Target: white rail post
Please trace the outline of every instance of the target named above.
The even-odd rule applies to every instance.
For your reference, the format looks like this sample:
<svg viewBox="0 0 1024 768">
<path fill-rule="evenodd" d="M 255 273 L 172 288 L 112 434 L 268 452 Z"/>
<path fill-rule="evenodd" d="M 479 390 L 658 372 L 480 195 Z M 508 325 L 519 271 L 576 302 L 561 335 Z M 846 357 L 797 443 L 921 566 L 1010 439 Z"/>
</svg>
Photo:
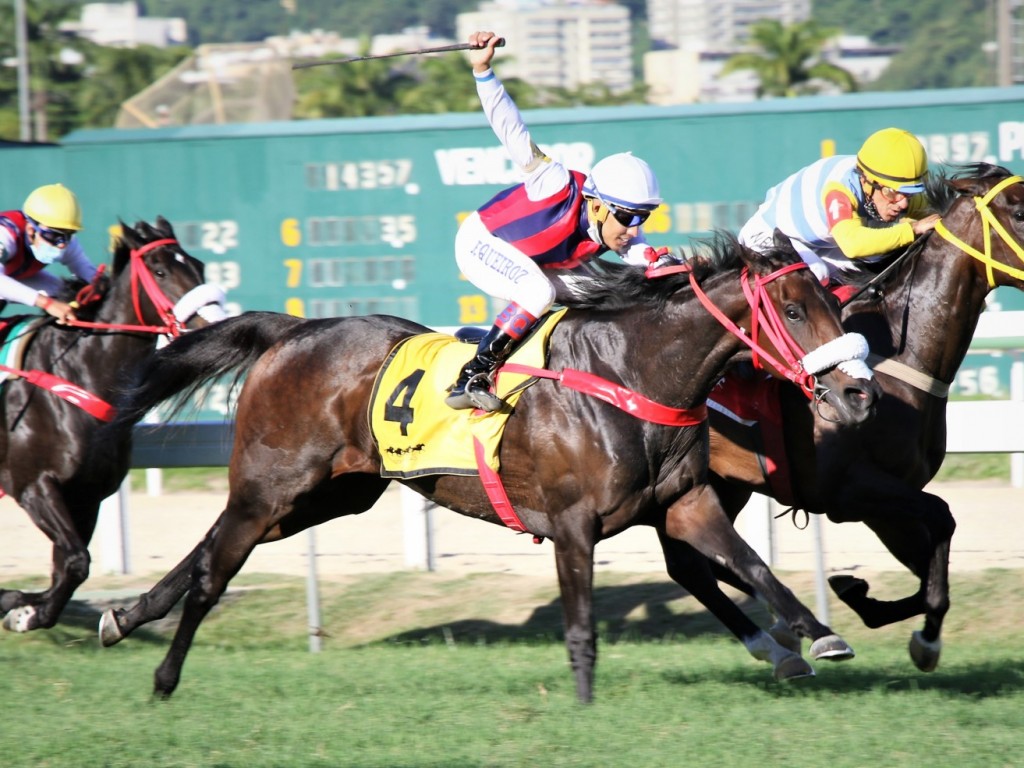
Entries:
<svg viewBox="0 0 1024 768">
<path fill-rule="evenodd" d="M 129 503 L 130 479 L 126 477 L 119 488 L 117 493 L 105 499 L 101 503 L 96 529 L 100 532 L 101 560 L 103 572 L 108 573 L 128 574 L 132 572 L 130 542 Z"/>
<path fill-rule="evenodd" d="M 1010 400 L 1019 402 L 1024 401 L 1024 362 L 1016 360 L 1011 364 L 1010 377 Z M 1011 486 L 1015 488 L 1024 488 L 1024 453 L 1012 453 L 1010 457 L 1011 477 Z"/>
</svg>

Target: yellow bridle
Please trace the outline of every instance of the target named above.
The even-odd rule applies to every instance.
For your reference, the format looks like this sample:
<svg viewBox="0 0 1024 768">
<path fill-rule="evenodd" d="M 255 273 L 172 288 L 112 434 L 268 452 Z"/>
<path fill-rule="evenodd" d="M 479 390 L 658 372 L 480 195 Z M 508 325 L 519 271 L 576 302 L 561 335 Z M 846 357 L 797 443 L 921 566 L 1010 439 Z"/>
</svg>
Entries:
<svg viewBox="0 0 1024 768">
<path fill-rule="evenodd" d="M 983 222 L 984 253 L 967 244 L 951 233 L 941 220 L 936 223 L 935 230 L 942 237 L 976 259 L 986 264 L 986 272 L 990 289 L 996 287 L 993 270 L 998 270 L 1018 279 L 1024 280 L 1024 271 L 995 261 L 991 255 L 991 232 L 993 228 L 1006 244 L 1010 247 L 1020 260 L 1024 263 L 1024 247 L 1010 236 L 988 207 L 990 202 L 1008 186 L 1024 181 L 1021 176 L 1010 176 L 996 185 L 983 197 L 975 196 L 974 200 Z"/>
</svg>

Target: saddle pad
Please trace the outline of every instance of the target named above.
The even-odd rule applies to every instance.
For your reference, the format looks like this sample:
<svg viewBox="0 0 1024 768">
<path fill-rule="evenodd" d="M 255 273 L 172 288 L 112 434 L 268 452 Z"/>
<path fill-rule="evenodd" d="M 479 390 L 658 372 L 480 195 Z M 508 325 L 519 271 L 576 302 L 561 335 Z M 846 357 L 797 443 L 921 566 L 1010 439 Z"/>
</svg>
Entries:
<svg viewBox="0 0 1024 768">
<path fill-rule="evenodd" d="M 48 317 L 31 317 L 9 325 L 0 323 L 0 365 L 10 368 L 21 369 L 24 364 L 25 353 L 37 329 L 47 321 Z M 12 378 L 19 378 L 16 374 L 0 369 L 0 383 Z"/>
<path fill-rule="evenodd" d="M 489 413 L 469 409 L 456 411 L 444 403 L 448 388 L 475 351 L 475 345 L 463 343 L 448 334 L 430 333 L 410 337 L 399 342 L 392 350 L 377 375 L 369 405 L 370 426 L 382 461 L 381 476 L 392 478 L 405 478 L 436 474 L 479 475 L 473 444 L 474 437 L 483 444 L 487 464 L 494 472 L 499 469 L 498 450 L 502 433 L 512 409 Z M 561 310 L 546 317 L 534 332 L 515 351 L 509 361 L 542 368 L 546 362 L 548 337 L 566 310 Z M 537 380 L 524 374 L 501 374 L 497 378 L 497 394 L 511 406 L 515 405 L 525 388 Z"/>
<path fill-rule="evenodd" d="M 779 390 L 781 381 L 772 377 L 757 375 L 746 377 L 730 372 L 717 383 L 708 400 L 709 406 L 738 424 L 757 432 L 756 439 L 751 442 L 758 448 L 758 458 L 765 478 L 775 498 L 783 504 L 791 504 L 794 496 L 788 458 L 784 444 L 782 418 Z"/>
</svg>

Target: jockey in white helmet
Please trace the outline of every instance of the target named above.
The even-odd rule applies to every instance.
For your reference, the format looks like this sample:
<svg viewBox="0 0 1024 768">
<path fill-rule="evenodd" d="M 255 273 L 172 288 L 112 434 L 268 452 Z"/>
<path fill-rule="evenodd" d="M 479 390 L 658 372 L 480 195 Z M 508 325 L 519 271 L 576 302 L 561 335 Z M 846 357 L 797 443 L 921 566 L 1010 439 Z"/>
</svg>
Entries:
<svg viewBox="0 0 1024 768">
<path fill-rule="evenodd" d="M 497 194 L 463 222 L 456 237 L 456 261 L 465 277 L 488 295 L 510 302 L 478 345 L 475 356 L 465 365 L 445 402 L 455 409 L 478 408 L 488 411 L 498 410 L 504 403 L 490 391 L 490 374 L 510 356 L 517 343 L 552 306 L 558 292 L 574 291 L 572 272 L 585 262 L 612 250 L 628 263 L 648 266 L 652 253 L 639 228 L 662 202 L 657 179 L 647 162 L 628 153 L 614 154 L 597 162 L 589 175 L 568 168 L 546 156 L 533 142 L 517 108 L 489 66 L 500 38 L 490 32 L 475 32 L 468 41 L 477 49 L 470 54 L 479 97 L 488 121 L 513 160 L 526 174 L 524 181 Z"/>
</svg>

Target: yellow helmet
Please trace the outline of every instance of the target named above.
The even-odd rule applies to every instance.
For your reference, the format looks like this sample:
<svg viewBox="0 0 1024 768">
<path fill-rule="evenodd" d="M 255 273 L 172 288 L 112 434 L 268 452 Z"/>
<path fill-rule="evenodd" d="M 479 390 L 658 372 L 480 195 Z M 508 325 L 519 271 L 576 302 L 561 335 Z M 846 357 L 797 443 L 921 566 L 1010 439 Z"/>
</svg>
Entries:
<svg viewBox="0 0 1024 768">
<path fill-rule="evenodd" d="M 30 193 L 24 202 L 22 210 L 27 216 L 45 227 L 54 229 L 78 231 L 82 229 L 80 206 L 76 197 L 69 189 L 57 183 L 39 187 Z"/>
<path fill-rule="evenodd" d="M 857 155 L 857 164 L 862 173 L 870 180 L 880 185 L 894 189 L 904 194 L 914 194 L 924 191 L 923 177 L 927 172 L 927 155 L 921 143 L 913 134 L 899 128 L 885 128 L 874 133 L 866 140 Z"/>
</svg>

